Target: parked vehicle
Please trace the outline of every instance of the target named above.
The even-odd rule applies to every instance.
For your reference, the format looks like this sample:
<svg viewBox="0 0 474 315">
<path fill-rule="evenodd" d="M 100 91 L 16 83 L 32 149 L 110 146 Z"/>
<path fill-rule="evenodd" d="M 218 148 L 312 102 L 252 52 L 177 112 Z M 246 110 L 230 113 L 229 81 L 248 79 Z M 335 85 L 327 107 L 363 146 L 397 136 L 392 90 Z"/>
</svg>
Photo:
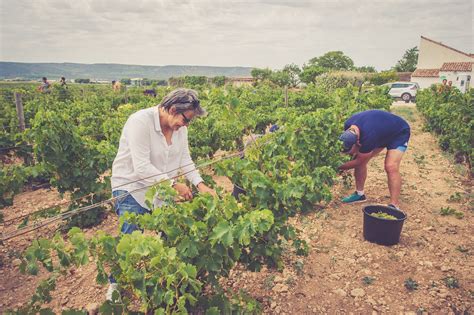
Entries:
<svg viewBox="0 0 474 315">
<path fill-rule="evenodd" d="M 388 92 L 391 97 L 396 98 L 400 98 L 407 103 L 415 99 L 419 87 L 418 83 L 414 82 L 395 82 L 391 83 L 384 84 L 385 86 L 389 86 L 390 88 L 389 92 Z"/>
</svg>

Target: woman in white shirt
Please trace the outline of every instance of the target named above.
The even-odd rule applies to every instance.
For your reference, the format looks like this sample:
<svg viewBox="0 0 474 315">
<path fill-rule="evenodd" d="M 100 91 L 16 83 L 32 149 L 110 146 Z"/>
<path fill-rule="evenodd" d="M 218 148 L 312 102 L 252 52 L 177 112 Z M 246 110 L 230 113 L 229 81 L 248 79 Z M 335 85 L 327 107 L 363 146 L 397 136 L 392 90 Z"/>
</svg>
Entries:
<svg viewBox="0 0 474 315">
<path fill-rule="evenodd" d="M 177 89 L 165 96 L 159 105 L 138 111 L 130 116 L 124 126 L 120 139 L 118 151 L 113 163 L 111 183 L 113 196 L 118 197 L 115 202 L 115 210 L 120 217 L 127 212 L 143 214 L 151 211 L 145 203 L 145 194 L 148 188 L 154 184 L 166 180 L 171 180 L 172 186 L 184 200 L 189 200 L 193 197 L 191 189 L 183 183 L 176 183 L 172 180 L 180 170 L 193 185 L 202 193 L 217 194 L 214 190 L 205 185 L 190 156 L 187 135 L 187 127 L 194 118 L 205 115 L 205 111 L 200 105 L 196 91 L 188 89 Z M 117 290 L 117 284 L 114 278 L 110 276 L 106 299 L 111 301 L 113 292 Z M 121 233 L 128 234 L 139 229 L 136 225 L 125 222 L 121 228 Z M 159 200 L 155 200 L 155 206 L 159 206 Z"/>
<path fill-rule="evenodd" d="M 116 200 L 115 209 L 119 216 L 126 212 L 131 212 L 142 214 L 151 211 L 145 203 L 145 193 L 151 185 L 165 180 L 170 179 L 174 189 L 186 200 L 190 200 L 193 196 L 190 188 L 182 183 L 174 183 L 173 178 L 181 171 L 192 184 L 202 193 L 216 194 L 214 190 L 205 185 L 190 156 L 187 135 L 187 127 L 194 118 L 205 115 L 205 111 L 200 105 L 196 91 L 189 89 L 177 89 L 166 95 L 158 106 L 141 110 L 131 115 L 128 119 L 122 131 L 117 155 L 113 163 L 111 183 L 114 197 L 126 194 L 126 196 Z M 139 228 L 135 225 L 124 223 L 121 229 L 122 233 L 131 233 Z"/>
</svg>

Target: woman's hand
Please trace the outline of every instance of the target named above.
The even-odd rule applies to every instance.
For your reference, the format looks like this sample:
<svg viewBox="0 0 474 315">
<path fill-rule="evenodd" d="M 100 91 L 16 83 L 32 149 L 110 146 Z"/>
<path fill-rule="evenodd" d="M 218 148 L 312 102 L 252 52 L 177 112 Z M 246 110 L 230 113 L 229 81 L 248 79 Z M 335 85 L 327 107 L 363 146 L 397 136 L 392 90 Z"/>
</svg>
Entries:
<svg viewBox="0 0 474 315">
<path fill-rule="evenodd" d="M 177 183 L 173 185 L 173 188 L 178 192 L 179 196 L 185 199 L 186 200 L 190 200 L 194 197 L 193 196 L 191 189 L 186 185 L 182 183 Z"/>
<path fill-rule="evenodd" d="M 216 191 L 206 185 L 202 182 L 198 184 L 197 187 L 200 193 L 208 193 L 212 195 L 213 196 L 217 196 L 217 195 Z"/>
</svg>

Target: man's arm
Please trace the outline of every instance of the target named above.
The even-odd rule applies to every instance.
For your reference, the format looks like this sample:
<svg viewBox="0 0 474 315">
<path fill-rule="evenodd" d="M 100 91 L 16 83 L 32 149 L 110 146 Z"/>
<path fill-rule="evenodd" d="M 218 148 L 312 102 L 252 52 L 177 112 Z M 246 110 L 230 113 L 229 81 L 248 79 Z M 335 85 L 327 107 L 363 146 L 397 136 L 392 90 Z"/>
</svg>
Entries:
<svg viewBox="0 0 474 315">
<path fill-rule="evenodd" d="M 347 170 L 355 168 L 359 166 L 360 165 L 366 164 L 370 159 L 372 156 L 372 151 L 371 151 L 367 153 L 361 153 L 359 152 L 356 156 L 356 158 L 352 160 L 345 163 L 337 168 L 340 170 Z"/>
</svg>

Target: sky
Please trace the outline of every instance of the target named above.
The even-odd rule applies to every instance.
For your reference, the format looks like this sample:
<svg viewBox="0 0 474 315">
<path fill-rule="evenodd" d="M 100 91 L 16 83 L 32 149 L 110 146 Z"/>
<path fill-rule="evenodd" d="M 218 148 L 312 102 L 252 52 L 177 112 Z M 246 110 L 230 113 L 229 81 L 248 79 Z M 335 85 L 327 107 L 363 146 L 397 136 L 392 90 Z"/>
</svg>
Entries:
<svg viewBox="0 0 474 315">
<path fill-rule="evenodd" d="M 36 62 L 117 63 L 124 64 L 161 65 L 244 66 L 279 69 L 292 62 L 301 66 L 312 58 L 320 56 L 329 51 L 340 50 L 353 59 L 356 66 L 373 66 L 379 70 L 392 68 L 408 48 L 418 46 L 422 35 L 467 53 L 473 53 L 473 0 L 247 0 L 58 0 L 0 0 L 0 61 Z"/>
</svg>

